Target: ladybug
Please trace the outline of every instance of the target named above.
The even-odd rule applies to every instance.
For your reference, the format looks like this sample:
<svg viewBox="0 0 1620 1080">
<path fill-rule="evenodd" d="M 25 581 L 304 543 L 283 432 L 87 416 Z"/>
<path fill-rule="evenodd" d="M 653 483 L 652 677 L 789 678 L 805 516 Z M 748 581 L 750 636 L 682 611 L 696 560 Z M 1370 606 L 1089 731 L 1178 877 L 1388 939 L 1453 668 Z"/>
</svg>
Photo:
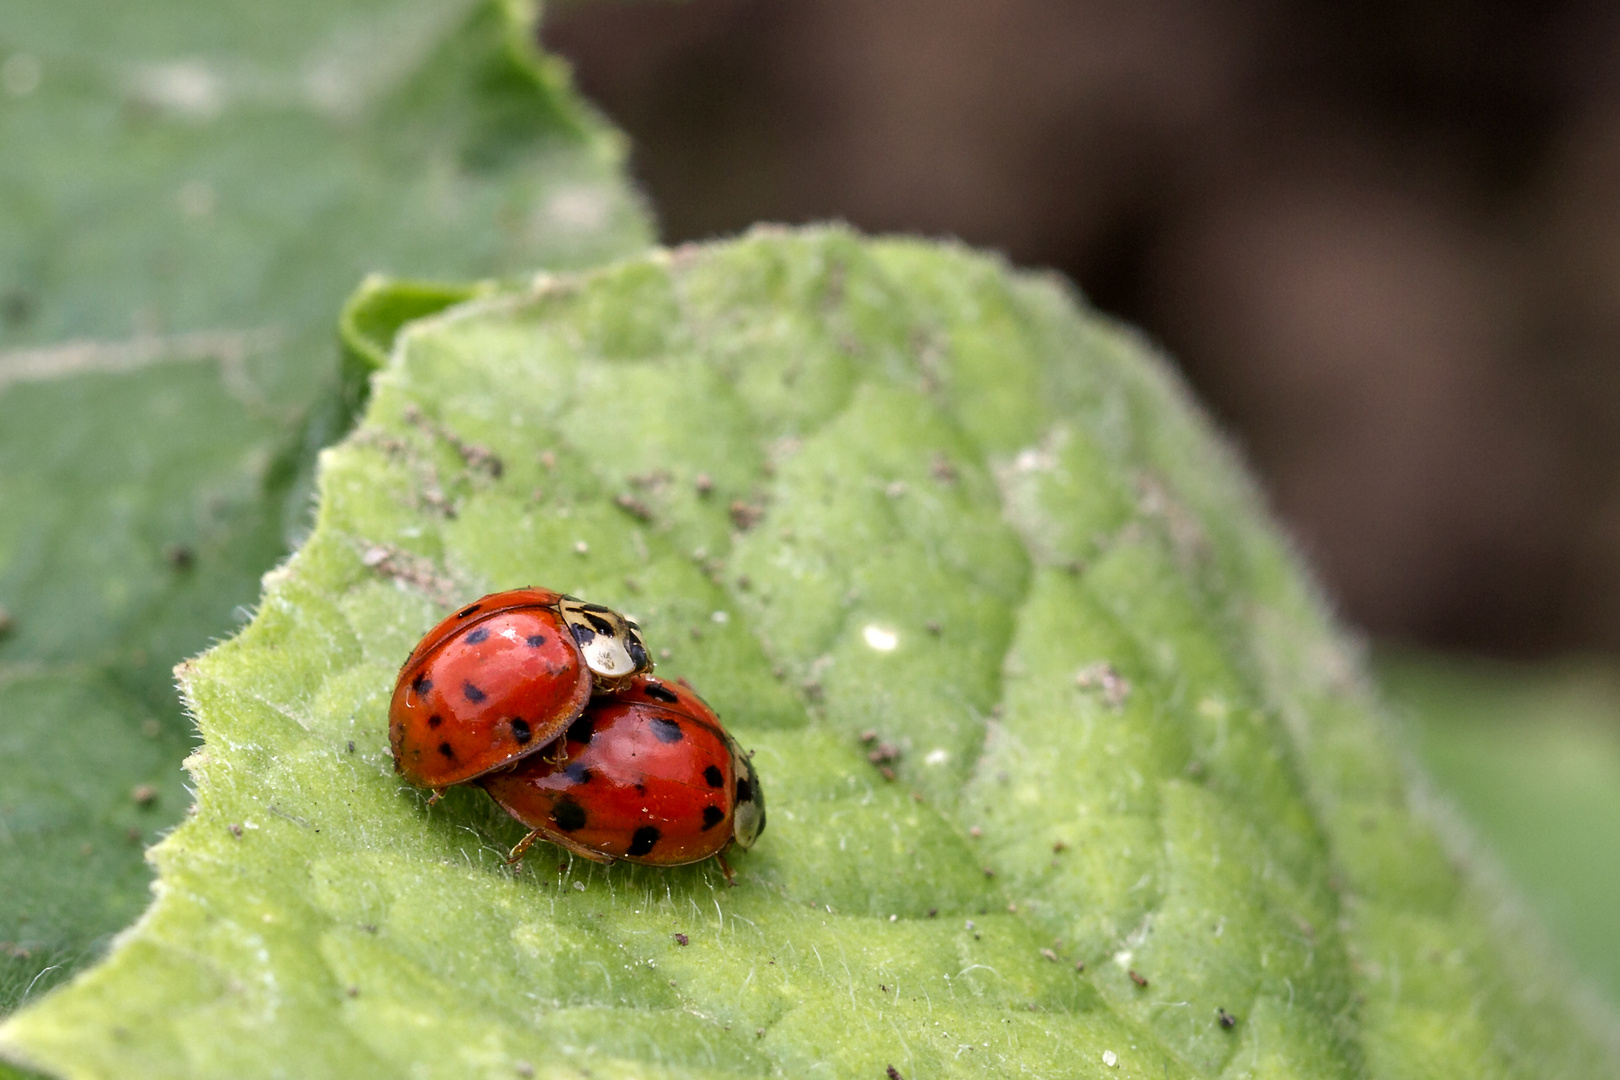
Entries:
<svg viewBox="0 0 1620 1080">
<path fill-rule="evenodd" d="M 653 667 L 634 623 L 617 613 L 549 590 L 526 588 L 491 594 L 459 610 L 429 631 L 402 665 L 390 705 L 390 742 L 397 771 L 414 785 L 441 790 L 510 763 L 553 742 L 582 713 L 593 692 L 622 685 L 628 675 Z"/>
<path fill-rule="evenodd" d="M 657 866 L 685 865 L 716 855 L 729 882 L 733 874 L 722 853 L 733 844 L 746 851 L 766 825 L 763 795 L 753 765 L 705 702 L 684 681 L 669 683 L 639 674 L 617 696 L 596 698 L 567 729 L 564 758 L 532 757 L 477 781 L 507 812 L 532 830 L 514 849 L 508 861 L 516 862 L 536 839 L 544 839 L 587 859 L 607 863 L 620 859 Z"/>
</svg>

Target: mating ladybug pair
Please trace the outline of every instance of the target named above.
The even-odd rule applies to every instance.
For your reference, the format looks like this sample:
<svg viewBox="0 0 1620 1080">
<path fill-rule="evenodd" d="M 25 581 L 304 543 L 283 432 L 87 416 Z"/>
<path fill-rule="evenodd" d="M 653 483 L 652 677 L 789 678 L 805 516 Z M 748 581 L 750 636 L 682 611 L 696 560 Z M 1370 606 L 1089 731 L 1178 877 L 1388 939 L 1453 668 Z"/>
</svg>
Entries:
<svg viewBox="0 0 1620 1080">
<path fill-rule="evenodd" d="M 507 812 L 532 830 L 510 854 L 515 863 L 536 839 L 544 839 L 588 859 L 676 866 L 716 856 L 730 879 L 723 853 L 732 844 L 749 849 L 765 825 L 762 794 L 752 764 L 704 701 L 683 681 L 672 684 L 651 677 L 652 663 L 636 624 L 610 609 L 547 590 L 528 588 L 491 594 L 448 617 L 425 635 L 401 668 L 390 708 L 390 740 L 397 771 L 413 784 L 435 790 L 470 781 L 483 787 Z"/>
</svg>

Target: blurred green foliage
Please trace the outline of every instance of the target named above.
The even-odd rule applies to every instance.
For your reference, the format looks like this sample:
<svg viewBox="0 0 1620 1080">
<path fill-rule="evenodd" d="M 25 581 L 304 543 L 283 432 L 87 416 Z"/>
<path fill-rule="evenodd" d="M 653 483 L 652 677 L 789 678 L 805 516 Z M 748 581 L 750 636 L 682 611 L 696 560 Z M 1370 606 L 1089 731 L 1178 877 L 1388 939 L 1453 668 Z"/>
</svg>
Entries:
<svg viewBox="0 0 1620 1080">
<path fill-rule="evenodd" d="M 1579 969 L 1620 1005 L 1620 751 L 1620 674 L 1597 661 L 1528 666 L 1394 652 L 1377 665 L 1392 701 L 1409 721 L 1424 764 L 1440 790 L 1461 809 L 1488 851 L 1498 858 Z"/>
<path fill-rule="evenodd" d="M 0 601 L 14 623 L 0 638 L 0 930 L 0 1012 L 68 977 L 150 901 L 142 848 L 179 819 L 190 800 L 179 765 L 194 737 L 172 688 L 172 665 L 238 628 L 259 594 L 259 579 L 306 529 L 314 453 L 346 428 L 358 396 L 340 385 L 334 329 L 342 299 L 367 272 L 462 278 L 595 263 L 643 246 L 650 227 L 621 173 L 622 145 L 573 98 L 563 72 L 533 51 L 533 11 L 523 4 L 420 0 L 278 3 L 160 0 L 131 4 L 0 1 Z"/>
</svg>

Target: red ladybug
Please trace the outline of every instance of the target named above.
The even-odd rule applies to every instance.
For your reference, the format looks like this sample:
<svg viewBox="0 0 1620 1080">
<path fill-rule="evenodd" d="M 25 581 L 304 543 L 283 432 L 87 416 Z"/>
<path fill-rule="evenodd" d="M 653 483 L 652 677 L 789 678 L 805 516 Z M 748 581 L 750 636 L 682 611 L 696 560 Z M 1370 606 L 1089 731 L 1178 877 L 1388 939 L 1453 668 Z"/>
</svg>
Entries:
<svg viewBox="0 0 1620 1080">
<path fill-rule="evenodd" d="M 468 780 L 512 762 L 553 742 L 583 711 L 593 692 L 622 686 L 629 676 L 653 666 L 634 623 L 604 607 L 586 604 L 550 590 L 525 588 L 488 595 L 450 616 L 427 633 L 401 667 L 390 707 L 390 741 L 397 771 L 413 784 L 438 790 Z"/>
<path fill-rule="evenodd" d="M 604 863 L 620 859 L 660 866 L 684 865 L 717 855 L 729 880 L 732 874 L 722 855 L 731 844 L 749 849 L 765 826 L 763 795 L 752 765 L 709 707 L 684 682 L 668 683 L 642 675 L 614 697 L 596 698 L 567 730 L 564 763 L 539 754 L 477 781 L 507 812 L 533 830 L 511 853 L 516 862 L 536 839 L 543 838 L 585 858 Z"/>
</svg>

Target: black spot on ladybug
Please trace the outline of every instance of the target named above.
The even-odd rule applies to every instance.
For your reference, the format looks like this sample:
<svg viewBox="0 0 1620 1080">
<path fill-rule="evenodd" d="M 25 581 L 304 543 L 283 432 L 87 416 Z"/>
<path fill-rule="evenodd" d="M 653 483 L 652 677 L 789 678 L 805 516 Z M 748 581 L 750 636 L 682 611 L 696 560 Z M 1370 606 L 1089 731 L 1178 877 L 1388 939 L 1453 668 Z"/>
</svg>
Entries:
<svg viewBox="0 0 1620 1080">
<path fill-rule="evenodd" d="M 428 722 L 428 726 L 432 729 L 437 729 L 443 724 L 442 716 L 435 714 L 429 717 Z"/>
<path fill-rule="evenodd" d="M 576 784 L 588 784 L 592 778 L 592 774 L 589 768 L 580 763 L 576 762 L 568 765 L 564 771 L 566 776 Z"/>
<path fill-rule="evenodd" d="M 580 605 L 580 611 L 613 614 L 612 609 L 602 605 L 585 603 Z"/>
<path fill-rule="evenodd" d="M 703 809 L 703 823 L 702 830 L 707 831 L 720 823 L 724 818 L 724 812 L 720 807 L 710 805 Z"/>
<path fill-rule="evenodd" d="M 594 720 L 591 716 L 582 715 L 572 723 L 565 734 L 568 740 L 588 745 L 591 741 L 594 734 Z"/>
<path fill-rule="evenodd" d="M 448 759 L 453 759 L 457 756 L 454 749 L 449 742 L 441 742 L 438 749 L 441 754 Z"/>
<path fill-rule="evenodd" d="M 419 695 L 426 695 L 432 688 L 433 684 L 425 673 L 419 673 L 413 681 L 411 685 L 414 692 Z"/>
<path fill-rule="evenodd" d="M 538 634 L 527 636 L 525 640 L 527 645 L 533 648 L 540 648 L 546 643 L 547 639 L 544 635 Z"/>
<path fill-rule="evenodd" d="M 685 736 L 677 722 L 661 717 L 655 717 L 650 720 L 650 728 L 657 739 L 661 742 L 671 744 L 681 741 Z"/>
<path fill-rule="evenodd" d="M 480 604 L 474 604 L 457 613 L 457 618 L 466 618 L 482 609 Z"/>
<path fill-rule="evenodd" d="M 719 788 L 723 786 L 724 778 L 720 769 L 716 766 L 712 764 L 705 768 L 703 774 L 706 781 L 710 787 Z"/>
<path fill-rule="evenodd" d="M 750 781 L 744 777 L 739 777 L 736 786 L 736 800 L 739 804 L 753 801 L 753 790 Z"/>
<path fill-rule="evenodd" d="M 477 704 L 484 702 L 487 696 L 486 693 L 469 681 L 464 683 L 463 692 L 468 701 Z"/>
<path fill-rule="evenodd" d="M 650 659 L 641 641 L 632 636 L 626 643 L 626 650 L 634 664 L 639 668 L 645 668 L 650 666 Z"/>
<path fill-rule="evenodd" d="M 613 624 L 607 620 L 586 610 L 585 617 L 597 633 L 609 636 L 613 636 L 614 628 Z"/>
<path fill-rule="evenodd" d="M 585 825 L 587 818 L 584 808 L 572 799 L 565 797 L 558 800 L 551 813 L 552 820 L 559 829 L 565 832 L 576 831 Z"/>
<path fill-rule="evenodd" d="M 521 744 L 526 744 L 532 737 L 532 731 L 530 725 L 521 718 L 514 717 L 509 722 L 513 737 Z"/>
<path fill-rule="evenodd" d="M 478 627 L 467 634 L 464 640 L 469 644 L 478 644 L 488 639 L 489 635 L 489 630 L 485 627 Z"/>
<path fill-rule="evenodd" d="M 569 624 L 569 628 L 577 643 L 582 647 L 591 644 L 597 633 L 589 627 L 579 624 Z"/>
<path fill-rule="evenodd" d="M 643 826 L 635 831 L 626 854 L 631 857 L 644 856 L 649 853 L 661 838 L 661 833 L 659 829 L 653 826 Z"/>
<path fill-rule="evenodd" d="M 666 703 L 675 704 L 679 702 L 679 696 L 657 682 L 650 682 L 645 685 L 644 689 L 647 696 Z"/>
</svg>

